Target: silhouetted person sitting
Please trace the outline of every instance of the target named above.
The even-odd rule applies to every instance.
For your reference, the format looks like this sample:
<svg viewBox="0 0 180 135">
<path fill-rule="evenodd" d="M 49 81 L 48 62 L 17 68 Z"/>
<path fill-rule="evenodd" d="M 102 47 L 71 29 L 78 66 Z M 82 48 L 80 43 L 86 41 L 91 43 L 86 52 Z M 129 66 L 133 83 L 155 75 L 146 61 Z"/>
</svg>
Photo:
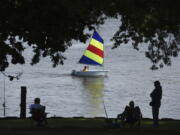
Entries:
<svg viewBox="0 0 180 135">
<path fill-rule="evenodd" d="M 140 126 L 140 123 L 142 118 L 142 114 L 140 109 L 137 105 L 135 108 L 134 103 L 133 101 L 130 101 L 129 106 L 126 106 L 124 111 L 123 112 L 123 113 L 117 115 L 117 121 L 118 119 L 121 120 L 121 125 L 124 126 L 127 122 L 131 127 L 137 122 L 138 122 L 138 126 Z"/>
<path fill-rule="evenodd" d="M 30 113 L 32 114 L 32 118 L 36 121 L 38 126 L 40 126 L 44 123 L 42 122 L 46 122 L 46 117 L 47 113 L 45 113 L 45 106 L 41 105 L 40 102 L 40 98 L 35 98 L 34 100 L 34 104 L 31 104 L 30 107 Z"/>
<path fill-rule="evenodd" d="M 161 105 L 162 92 L 162 88 L 160 83 L 159 81 L 155 81 L 154 84 L 155 88 L 150 95 L 150 96 L 152 100 L 150 103 L 150 106 L 152 106 L 153 123 L 154 126 L 158 126 L 159 124 L 159 109 Z"/>
</svg>

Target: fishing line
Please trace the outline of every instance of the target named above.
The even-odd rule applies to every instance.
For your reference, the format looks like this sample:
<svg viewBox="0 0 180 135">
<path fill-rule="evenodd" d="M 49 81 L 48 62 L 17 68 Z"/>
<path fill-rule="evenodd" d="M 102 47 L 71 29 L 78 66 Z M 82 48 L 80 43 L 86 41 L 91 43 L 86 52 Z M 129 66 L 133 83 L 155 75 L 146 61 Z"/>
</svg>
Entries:
<svg viewBox="0 0 180 135">
<path fill-rule="evenodd" d="M 108 118 L 108 114 L 107 113 L 105 103 L 103 98 L 103 104 L 106 117 L 107 118 Z"/>
<path fill-rule="evenodd" d="M 1 71 L 1 72 L 3 75 L 3 77 L 4 88 L 3 92 L 4 92 L 3 97 L 4 95 L 3 100 L 4 100 L 3 104 L 2 104 L 4 109 L 3 110 L 3 114 L 5 118 L 6 114 L 6 86 L 5 79 L 8 78 L 9 78 L 10 81 L 14 81 L 12 80 L 15 79 L 19 80 L 20 76 L 24 73 L 22 72 L 16 74 L 18 75 L 15 76 L 6 74 L 6 73 Z"/>
</svg>

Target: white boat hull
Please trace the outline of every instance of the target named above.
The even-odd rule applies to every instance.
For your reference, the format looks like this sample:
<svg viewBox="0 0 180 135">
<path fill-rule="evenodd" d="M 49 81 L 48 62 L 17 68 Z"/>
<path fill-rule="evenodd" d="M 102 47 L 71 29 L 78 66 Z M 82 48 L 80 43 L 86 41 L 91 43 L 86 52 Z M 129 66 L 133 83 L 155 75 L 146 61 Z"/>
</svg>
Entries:
<svg viewBox="0 0 180 135">
<path fill-rule="evenodd" d="M 84 77 L 94 77 L 103 76 L 107 76 L 108 71 L 106 70 L 95 70 L 83 71 L 79 71 L 73 70 L 71 74 L 71 75 L 75 76 Z"/>
</svg>

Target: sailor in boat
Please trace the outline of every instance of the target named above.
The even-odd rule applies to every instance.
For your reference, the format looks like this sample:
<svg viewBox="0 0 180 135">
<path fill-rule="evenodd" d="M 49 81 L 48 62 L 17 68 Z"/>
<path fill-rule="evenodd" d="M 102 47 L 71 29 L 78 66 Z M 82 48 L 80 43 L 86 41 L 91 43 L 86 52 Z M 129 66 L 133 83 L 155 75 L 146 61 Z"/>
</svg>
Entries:
<svg viewBox="0 0 180 135">
<path fill-rule="evenodd" d="M 79 63 L 84 64 L 85 64 L 84 69 L 83 69 L 80 71 L 73 70 L 71 74 L 77 76 L 106 76 L 108 71 L 102 70 L 93 71 L 95 70 L 89 70 L 88 66 L 86 65 L 96 65 L 98 66 L 103 65 L 104 61 L 104 41 L 100 35 L 95 31 L 93 34 L 93 35 L 88 46 L 84 52 L 83 56 L 80 58 Z"/>
<path fill-rule="evenodd" d="M 85 72 L 89 70 L 89 66 L 84 66 L 83 70 L 81 71 Z"/>
</svg>

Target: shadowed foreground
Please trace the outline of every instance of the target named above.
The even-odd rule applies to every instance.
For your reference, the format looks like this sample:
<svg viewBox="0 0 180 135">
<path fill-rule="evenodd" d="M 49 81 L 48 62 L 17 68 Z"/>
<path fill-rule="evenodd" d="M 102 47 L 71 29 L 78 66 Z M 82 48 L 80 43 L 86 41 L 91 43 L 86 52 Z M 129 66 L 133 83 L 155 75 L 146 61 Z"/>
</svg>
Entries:
<svg viewBox="0 0 180 135">
<path fill-rule="evenodd" d="M 175 135 L 179 135 L 180 133 L 180 122 L 179 120 L 175 120 L 165 119 L 160 121 L 160 127 L 152 127 L 152 120 L 148 119 L 143 119 L 141 127 L 139 128 L 136 126 L 132 128 L 127 127 L 121 128 L 116 128 L 108 127 L 107 123 L 106 123 L 104 118 L 49 118 L 47 119 L 48 123 L 46 126 L 42 127 L 36 127 L 36 124 L 30 119 L 22 119 L 14 118 L 9 119 L 5 118 L 7 119 L 0 119 L 0 134 L 3 135 L 32 135 L 57 135 L 61 134 L 70 135 L 101 135 L 99 134 L 106 135 L 131 135 L 129 134 L 137 135 L 141 135 L 139 134 L 146 135 L 168 135 L 170 134 Z"/>
</svg>

